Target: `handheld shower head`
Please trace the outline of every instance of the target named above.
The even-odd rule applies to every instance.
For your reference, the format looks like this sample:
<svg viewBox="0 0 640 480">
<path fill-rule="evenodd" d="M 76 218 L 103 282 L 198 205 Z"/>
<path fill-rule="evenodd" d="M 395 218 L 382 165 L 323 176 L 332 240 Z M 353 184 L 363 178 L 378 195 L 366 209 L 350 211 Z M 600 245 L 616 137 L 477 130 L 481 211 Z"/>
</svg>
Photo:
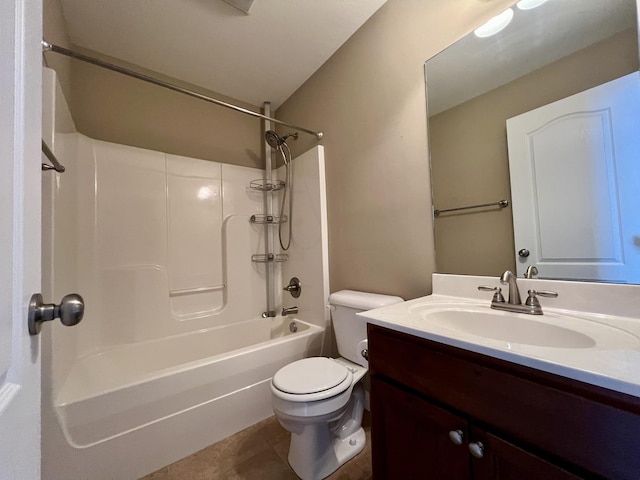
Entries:
<svg viewBox="0 0 640 480">
<path fill-rule="evenodd" d="M 285 144 L 287 138 L 292 137 L 297 141 L 299 135 L 297 132 L 293 133 L 287 133 L 284 137 L 280 137 L 275 131 L 269 130 L 265 132 L 265 139 L 268 144 L 273 148 L 278 148 Z"/>
<path fill-rule="evenodd" d="M 282 144 L 283 140 L 277 133 L 271 130 L 269 130 L 265 132 L 265 139 L 268 144 L 273 148 L 277 148 Z"/>
<path fill-rule="evenodd" d="M 288 250 L 291 244 L 292 234 L 292 220 L 293 212 L 291 191 L 293 178 L 290 166 L 291 160 L 291 152 L 286 142 L 287 138 L 292 137 L 297 140 L 299 134 L 296 132 L 288 133 L 281 137 L 274 130 L 267 130 L 265 133 L 265 140 L 271 148 L 279 150 L 283 160 L 286 170 L 286 179 L 284 192 L 282 196 L 282 201 L 280 209 L 280 217 L 285 219 L 284 215 L 285 202 L 287 198 L 287 192 L 289 192 L 289 219 L 288 223 L 289 229 L 288 241 L 285 246 L 282 234 L 282 222 L 279 222 L 278 231 L 280 245 L 283 250 Z"/>
</svg>

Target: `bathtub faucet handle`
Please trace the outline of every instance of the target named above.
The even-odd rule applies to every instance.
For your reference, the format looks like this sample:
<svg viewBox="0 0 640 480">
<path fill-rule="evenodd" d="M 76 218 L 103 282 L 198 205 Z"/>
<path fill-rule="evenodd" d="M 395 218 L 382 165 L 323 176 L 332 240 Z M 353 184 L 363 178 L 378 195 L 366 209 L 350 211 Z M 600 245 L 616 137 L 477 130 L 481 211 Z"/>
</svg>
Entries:
<svg viewBox="0 0 640 480">
<path fill-rule="evenodd" d="M 290 280 L 289 284 L 282 289 L 285 291 L 287 291 L 291 293 L 291 294 L 294 298 L 298 298 L 300 295 L 302 286 L 300 280 L 296 277 L 292 277 Z"/>
<path fill-rule="evenodd" d="M 282 316 L 286 316 L 290 314 L 297 314 L 298 312 L 298 307 L 296 306 L 292 306 L 294 307 L 284 308 L 283 308 L 282 312 Z"/>
</svg>

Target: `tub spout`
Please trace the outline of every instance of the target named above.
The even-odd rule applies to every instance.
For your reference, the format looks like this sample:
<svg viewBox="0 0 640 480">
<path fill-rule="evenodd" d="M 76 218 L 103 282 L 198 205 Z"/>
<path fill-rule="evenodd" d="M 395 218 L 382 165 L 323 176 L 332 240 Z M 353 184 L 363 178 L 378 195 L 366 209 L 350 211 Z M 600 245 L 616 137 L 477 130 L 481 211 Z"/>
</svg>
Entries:
<svg viewBox="0 0 640 480">
<path fill-rule="evenodd" d="M 294 307 L 284 308 L 283 308 L 282 312 L 282 316 L 285 316 L 291 314 L 297 314 L 298 312 L 298 307 L 296 306 L 292 306 Z"/>
</svg>

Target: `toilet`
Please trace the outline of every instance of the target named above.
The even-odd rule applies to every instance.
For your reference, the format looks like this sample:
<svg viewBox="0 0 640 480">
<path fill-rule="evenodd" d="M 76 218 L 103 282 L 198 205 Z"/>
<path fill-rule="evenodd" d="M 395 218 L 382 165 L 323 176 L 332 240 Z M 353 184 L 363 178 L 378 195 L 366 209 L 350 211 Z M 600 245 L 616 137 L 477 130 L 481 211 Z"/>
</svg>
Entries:
<svg viewBox="0 0 640 480">
<path fill-rule="evenodd" d="M 285 366 L 276 372 L 271 383 L 273 409 L 281 425 L 291 433 L 288 462 L 301 480 L 318 480 L 326 477 L 363 450 L 365 443 L 365 434 L 361 425 L 365 402 L 365 393 L 361 381 L 368 369 L 368 363 L 365 357 L 367 348 L 366 320 L 356 313 L 404 301 L 399 297 L 346 290 L 332 293 L 329 299 L 332 309 L 332 320 L 340 358 L 312 357 L 296 361 Z"/>
</svg>

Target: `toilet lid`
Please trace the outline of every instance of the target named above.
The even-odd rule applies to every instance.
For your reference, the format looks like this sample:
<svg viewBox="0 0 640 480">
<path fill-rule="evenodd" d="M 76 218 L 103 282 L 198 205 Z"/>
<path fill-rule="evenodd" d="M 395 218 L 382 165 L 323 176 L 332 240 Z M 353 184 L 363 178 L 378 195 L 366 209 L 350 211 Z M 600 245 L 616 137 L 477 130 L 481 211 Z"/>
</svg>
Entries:
<svg viewBox="0 0 640 480">
<path fill-rule="evenodd" d="M 319 392 L 333 388 L 343 382 L 347 377 L 349 373 L 347 368 L 325 357 L 313 357 L 296 361 L 280 369 L 273 377 L 273 384 L 278 390 L 292 394 L 307 394 Z"/>
</svg>

